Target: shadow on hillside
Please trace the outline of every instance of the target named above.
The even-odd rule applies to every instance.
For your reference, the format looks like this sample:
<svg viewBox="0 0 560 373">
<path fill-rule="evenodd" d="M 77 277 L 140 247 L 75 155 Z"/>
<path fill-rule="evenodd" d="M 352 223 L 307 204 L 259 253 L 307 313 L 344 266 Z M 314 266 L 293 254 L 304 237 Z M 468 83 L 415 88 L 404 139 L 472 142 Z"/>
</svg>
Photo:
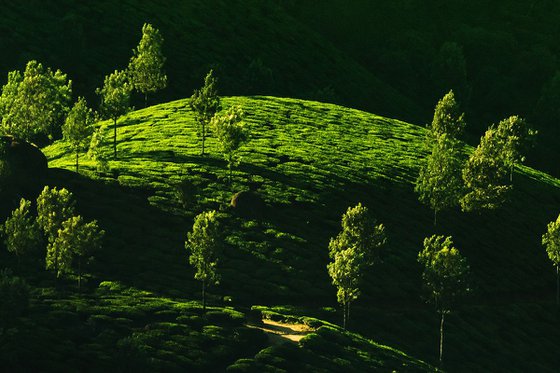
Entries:
<svg viewBox="0 0 560 373">
<path fill-rule="evenodd" d="M 147 197 L 152 194 L 150 190 L 124 187 L 115 182 L 110 184 L 98 180 L 94 180 L 67 170 L 54 168 L 49 170 L 48 184 L 52 186 L 65 187 L 73 193 L 77 202 L 76 211 L 88 220 L 97 219 L 101 228 L 106 231 L 103 248 L 93 256 L 96 258 L 89 269 L 99 281 L 120 281 L 124 284 L 148 290 L 169 292 L 184 296 L 186 292 L 192 291 L 195 286 L 184 248 L 184 241 L 189 224 L 182 218 L 168 214 L 149 204 Z"/>
</svg>

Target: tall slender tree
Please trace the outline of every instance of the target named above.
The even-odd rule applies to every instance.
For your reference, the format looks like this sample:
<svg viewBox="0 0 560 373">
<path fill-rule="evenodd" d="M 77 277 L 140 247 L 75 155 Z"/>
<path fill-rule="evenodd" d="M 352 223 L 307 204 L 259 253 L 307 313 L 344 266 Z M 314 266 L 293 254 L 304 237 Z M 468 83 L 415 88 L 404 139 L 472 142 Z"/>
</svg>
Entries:
<svg viewBox="0 0 560 373">
<path fill-rule="evenodd" d="M 525 120 L 517 116 L 511 116 L 499 122 L 497 129 L 500 138 L 504 161 L 509 170 L 510 183 L 512 181 L 513 169 L 516 165 L 522 163 L 525 159 L 524 153 L 533 142 L 534 138 L 536 135 L 536 131 L 530 128 Z"/>
<path fill-rule="evenodd" d="M 206 312 L 206 290 L 209 285 L 217 284 L 221 278 L 217 270 L 218 257 L 222 244 L 220 234 L 220 230 L 216 211 L 212 210 L 200 214 L 196 216 L 193 224 L 192 231 L 187 234 L 187 239 L 185 243 L 185 247 L 189 254 L 189 262 L 195 269 L 195 279 L 201 281 L 202 285 L 202 297 L 203 311 Z"/>
<path fill-rule="evenodd" d="M 69 218 L 63 222 L 54 241 L 49 245 L 47 257 L 47 269 L 51 269 L 59 276 L 77 270 L 78 278 L 78 288 L 81 289 L 82 269 L 85 259 L 95 251 L 101 247 L 101 241 L 105 232 L 99 228 L 96 220 L 86 223 L 80 215 Z M 72 265 L 75 260 L 77 263 L 77 269 Z"/>
<path fill-rule="evenodd" d="M 422 264 L 424 268 L 422 276 L 424 285 L 429 295 L 427 300 L 435 305 L 437 311 L 440 315 L 439 362 L 442 366 L 443 360 L 444 326 L 445 315 L 451 311 L 455 303 L 459 297 L 468 291 L 467 278 L 468 280 L 469 267 L 466 260 L 453 245 L 452 237 L 434 236 L 424 239 L 424 249 L 418 253 L 418 262 Z"/>
<path fill-rule="evenodd" d="M 214 75 L 213 70 L 210 70 L 208 74 L 206 75 L 203 87 L 194 92 L 189 101 L 190 108 L 194 113 L 195 119 L 199 126 L 198 133 L 201 137 L 202 141 L 202 149 L 201 154 L 205 155 L 205 140 L 207 136 L 207 128 L 212 118 L 221 108 L 220 98 L 218 95 L 217 83 L 218 83 L 217 79 Z"/>
<path fill-rule="evenodd" d="M 505 202 L 507 195 L 511 188 L 507 181 L 508 169 L 506 165 L 505 156 L 503 149 L 503 137 L 495 126 L 490 126 L 481 139 L 479 144 L 467 161 L 462 171 L 462 175 L 465 187 L 466 194 L 460 200 L 461 207 L 463 211 L 473 211 L 487 209 L 495 209 L 501 206 Z"/>
<path fill-rule="evenodd" d="M 560 307 L 560 214 L 556 220 L 551 222 L 547 226 L 547 232 L 542 235 L 542 243 L 545 248 L 549 258 L 552 262 L 556 269 L 557 280 L 556 293 L 556 304 Z"/>
<path fill-rule="evenodd" d="M 155 28 L 149 23 L 145 23 L 142 28 L 142 37 L 137 47 L 133 52 L 134 54 L 130 61 L 128 69 L 132 83 L 136 91 L 141 92 L 144 96 L 145 106 L 147 106 L 148 94 L 153 93 L 166 87 L 167 85 L 167 77 L 163 68 L 166 59 L 161 50 L 163 42 L 163 38 L 159 30 Z"/>
<path fill-rule="evenodd" d="M 415 191 L 419 196 L 419 201 L 429 206 L 434 212 L 434 225 L 437 225 L 437 215 L 439 211 L 457 206 L 462 193 L 463 183 L 461 176 L 462 163 L 460 145 L 457 137 L 462 134 L 465 126 L 464 115 L 460 110 L 452 89 L 436 105 L 432 122 L 428 127 L 426 142 L 429 154 L 421 166 L 415 186 Z"/>
<path fill-rule="evenodd" d="M 462 173 L 462 164 L 460 150 L 458 142 L 446 134 L 442 134 L 436 138 L 432 145 L 432 149 L 421 168 L 419 175 L 416 181 L 415 192 L 419 194 L 419 201 L 429 206 L 434 212 L 434 226 L 437 225 L 437 213 L 442 210 L 453 207 L 458 205 L 463 191 L 463 183 L 461 177 Z"/>
<path fill-rule="evenodd" d="M 86 100 L 81 96 L 70 111 L 62 128 L 63 138 L 70 143 L 74 149 L 76 157 L 75 164 L 77 174 L 79 171 L 79 153 L 85 149 L 89 145 L 94 129 L 93 123 L 94 121 L 94 115 L 92 110 L 88 108 Z"/>
<path fill-rule="evenodd" d="M 58 231 L 62 226 L 62 223 L 74 215 L 75 203 L 71 192 L 64 188 L 60 189 L 45 186 L 43 190 L 37 198 L 37 221 L 39 225 L 44 232 L 50 244 L 57 237 Z"/>
<path fill-rule="evenodd" d="M 232 168 L 236 161 L 236 153 L 240 146 L 248 140 L 248 133 L 247 131 L 241 122 L 244 114 L 241 108 L 237 106 L 231 106 L 225 114 L 216 113 L 211 120 L 210 125 L 217 138 L 225 158 L 228 163 L 229 177 L 229 181 L 231 184 L 232 172 Z"/>
<path fill-rule="evenodd" d="M 41 233 L 38 225 L 34 217 L 30 215 L 31 202 L 22 198 L 19 207 L 14 210 L 9 218 L 5 222 L 1 229 L 5 237 L 5 241 L 6 248 L 17 256 L 19 261 L 22 256 L 31 251 L 38 248 L 41 242 Z"/>
<path fill-rule="evenodd" d="M 126 72 L 114 70 L 116 71 L 105 77 L 103 88 L 96 90 L 96 93 L 101 96 L 101 103 L 100 107 L 102 115 L 107 119 L 112 119 L 113 121 L 114 134 L 113 141 L 114 158 L 117 159 L 117 122 L 119 118 L 131 110 L 130 103 L 130 95 L 132 87 L 128 80 Z"/>
<path fill-rule="evenodd" d="M 329 245 L 329 255 L 332 261 L 326 266 L 333 283 L 337 288 L 337 297 L 343 308 L 343 326 L 345 330 L 348 323 L 350 311 L 350 305 L 359 295 L 359 285 L 361 277 L 366 267 L 373 265 L 378 255 L 378 249 L 386 243 L 385 227 L 370 216 L 367 208 L 360 203 L 354 207 L 350 207 L 342 217 L 342 230 L 335 238 L 331 238 Z"/>
</svg>

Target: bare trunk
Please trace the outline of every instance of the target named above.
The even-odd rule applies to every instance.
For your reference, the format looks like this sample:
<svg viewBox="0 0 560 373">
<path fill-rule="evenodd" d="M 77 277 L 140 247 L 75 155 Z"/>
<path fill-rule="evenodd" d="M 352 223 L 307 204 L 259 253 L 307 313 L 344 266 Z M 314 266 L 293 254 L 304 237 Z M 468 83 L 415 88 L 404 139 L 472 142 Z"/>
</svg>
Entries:
<svg viewBox="0 0 560 373">
<path fill-rule="evenodd" d="M 346 303 L 343 303 L 343 330 L 346 330 L 347 319 L 347 315 L 346 308 L 347 307 Z"/>
<path fill-rule="evenodd" d="M 510 168 L 510 184 L 512 181 L 513 167 L 514 167 L 513 164 Z"/>
<path fill-rule="evenodd" d="M 560 304 L 560 279 L 559 266 L 557 265 L 556 267 L 557 277 L 556 302 L 557 306 L 559 306 Z"/>
<path fill-rule="evenodd" d="M 206 137 L 205 128 L 206 130 L 205 124 L 202 124 L 202 153 L 200 154 L 204 155 L 205 153 L 205 135 Z"/>
<path fill-rule="evenodd" d="M 148 94 L 146 93 L 144 94 L 145 104 L 145 108 L 146 108 L 148 104 L 147 105 L 148 101 Z"/>
<path fill-rule="evenodd" d="M 113 144 L 114 152 L 114 159 L 117 159 L 117 120 L 115 117 L 114 122 L 114 140 Z"/>
<path fill-rule="evenodd" d="M 443 357 L 443 350 L 444 330 L 444 319 L 445 313 L 443 312 L 441 312 L 440 330 L 440 334 L 439 353 L 439 365 L 440 369 L 442 367 Z"/>
<path fill-rule="evenodd" d="M 437 209 L 434 209 L 434 227 L 437 226 Z"/>
<path fill-rule="evenodd" d="M 80 151 L 76 150 L 76 173 L 79 173 L 79 162 L 78 164 L 79 160 L 79 152 Z"/>
<path fill-rule="evenodd" d="M 81 258 L 79 258 L 78 261 L 78 289 L 80 293 L 81 291 L 81 279 L 82 275 L 81 268 Z"/>
<path fill-rule="evenodd" d="M 203 309 L 203 313 L 207 312 L 206 311 L 206 282 L 204 279 L 202 282 L 202 297 Z"/>
</svg>

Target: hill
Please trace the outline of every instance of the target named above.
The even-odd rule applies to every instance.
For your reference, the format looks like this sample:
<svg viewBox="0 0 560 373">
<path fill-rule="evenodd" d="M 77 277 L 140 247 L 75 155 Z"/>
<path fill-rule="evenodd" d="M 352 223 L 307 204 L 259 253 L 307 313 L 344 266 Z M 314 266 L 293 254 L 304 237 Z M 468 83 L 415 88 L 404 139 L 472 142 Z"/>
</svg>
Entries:
<svg viewBox="0 0 560 373">
<path fill-rule="evenodd" d="M 121 119 L 117 161 L 110 161 L 110 173 L 98 173 L 93 161 L 83 161 L 84 176 L 73 173 L 73 157 L 67 144 L 59 142 L 44 149 L 52 168 L 50 184 L 68 187 L 78 198 L 78 210 L 89 218 L 96 218 L 107 231 L 104 250 L 98 253 L 91 271 L 90 287 L 101 281 L 113 281 L 167 298 L 198 300 L 198 286 L 187 263 L 184 240 L 195 213 L 212 208 L 221 209 L 228 246 L 220 263 L 222 282 L 213 292 L 213 303 L 245 308 L 259 304 L 286 317 L 309 317 L 339 323 L 341 317 L 335 310 L 335 292 L 326 273 L 328 239 L 338 233 L 341 214 L 350 206 L 362 201 L 387 228 L 389 239 L 380 263 L 365 276 L 362 294 L 352 312 L 351 329 L 382 344 L 393 346 L 425 361 L 435 362 L 437 341 L 437 316 L 420 298 L 420 269 L 415 260 L 424 237 L 436 233 L 450 235 L 471 264 L 474 293 L 461 308 L 449 316 L 445 367 L 452 371 L 553 371 L 558 363 L 555 348 L 560 340 L 559 322 L 553 300 L 554 274 L 539 240 L 548 222 L 557 216 L 560 199 L 560 181 L 536 170 L 524 167 L 516 169 L 511 200 L 497 212 L 474 215 L 452 211 L 441 215 L 441 224 L 434 229 L 430 210 L 420 205 L 412 189 L 423 151 L 425 128 L 348 108 L 309 101 L 258 96 L 224 98 L 224 106 L 241 105 L 246 112 L 252 140 L 241 151 L 243 158 L 229 187 L 225 165 L 212 138 L 208 143 L 209 155 L 201 157 L 193 117 L 185 99 L 133 112 Z M 253 188 L 267 205 L 259 216 L 241 217 L 226 207 L 233 193 Z M 178 181 L 189 179 L 191 200 L 181 200 L 176 193 Z M 279 359 L 290 359 L 291 352 L 275 348 L 265 353 Z M 260 364 L 258 359 L 247 359 L 242 364 Z M 341 349 L 327 349 L 329 357 Z M 110 142 L 103 149 L 109 156 Z"/>
</svg>

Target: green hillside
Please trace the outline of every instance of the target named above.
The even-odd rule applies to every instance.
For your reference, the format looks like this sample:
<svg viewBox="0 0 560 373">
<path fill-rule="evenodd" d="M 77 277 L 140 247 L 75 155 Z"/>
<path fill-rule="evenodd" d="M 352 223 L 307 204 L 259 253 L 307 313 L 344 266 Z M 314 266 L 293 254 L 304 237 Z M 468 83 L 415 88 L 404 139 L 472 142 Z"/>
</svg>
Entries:
<svg viewBox="0 0 560 373">
<path fill-rule="evenodd" d="M 212 305 L 248 308 L 254 305 L 278 306 L 274 312 L 297 318 L 310 317 L 340 324 L 335 295 L 326 271 L 328 240 L 339 231 L 340 217 L 347 207 L 362 201 L 387 228 L 389 241 L 382 255 L 382 261 L 366 274 L 361 296 L 353 308 L 350 329 L 381 344 L 392 346 L 427 362 L 436 362 L 438 315 L 420 299 L 420 269 L 415 260 L 424 237 L 437 233 L 450 235 L 471 264 L 473 295 L 448 319 L 445 368 L 454 371 L 553 371 L 559 361 L 555 349 L 560 341 L 559 321 L 553 304 L 554 274 L 539 240 L 548 222 L 557 216 L 560 199 L 560 181 L 530 168 L 519 168 L 514 175 L 514 191 L 505 207 L 495 212 L 481 214 L 443 213 L 437 228 L 433 227 L 431 211 L 419 204 L 412 188 L 423 151 L 425 128 L 338 106 L 309 101 L 256 96 L 224 98 L 224 106 L 242 105 L 252 140 L 242 149 L 242 163 L 235 169 L 232 186 L 227 185 L 226 165 L 213 139 L 208 142 L 209 155 L 201 157 L 194 119 L 185 99 L 129 113 L 120 120 L 118 161 L 110 161 L 110 172 L 98 173 L 95 164 L 83 157 L 83 176 L 72 173 L 74 159 L 69 147 L 60 141 L 43 150 L 51 162 L 51 184 L 70 188 L 78 198 L 78 211 L 91 219 L 96 218 L 107 233 L 104 247 L 90 270 L 89 293 L 95 298 L 99 281 L 113 281 L 161 296 L 173 302 L 198 300 L 199 287 L 188 264 L 183 242 L 196 214 L 209 208 L 220 208 L 228 243 L 219 267 L 223 276 L 219 287 L 212 289 Z M 335 356 L 340 350 L 327 344 L 351 339 L 343 344 L 366 351 L 363 342 L 320 331 L 296 352 L 275 347 L 262 353 L 270 360 L 242 356 L 239 364 L 258 371 L 260 364 L 276 366 L 272 361 L 290 360 L 315 361 L 317 369 L 328 369 L 317 356 Z M 242 217 L 226 207 L 233 193 L 252 187 L 267 204 L 260 216 Z M 184 177 L 194 185 L 193 200 L 184 208 L 177 197 L 175 184 Z M 358 360 L 350 352 L 341 363 L 360 372 L 370 358 Z M 110 129 L 106 128 L 108 138 L 103 151 L 111 155 Z M 46 275 L 35 275 L 34 283 L 44 287 Z M 305 346 L 320 346 L 319 352 L 306 350 Z"/>
</svg>

